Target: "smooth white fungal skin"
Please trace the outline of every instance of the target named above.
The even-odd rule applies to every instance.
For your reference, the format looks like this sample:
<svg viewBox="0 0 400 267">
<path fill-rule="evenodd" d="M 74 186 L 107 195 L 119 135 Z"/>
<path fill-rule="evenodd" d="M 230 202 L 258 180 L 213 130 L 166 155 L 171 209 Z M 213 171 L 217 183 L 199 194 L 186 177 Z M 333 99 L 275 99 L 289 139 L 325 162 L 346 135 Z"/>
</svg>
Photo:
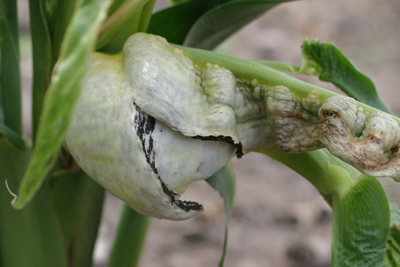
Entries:
<svg viewBox="0 0 400 267">
<path fill-rule="evenodd" d="M 230 106 L 222 105 L 215 100 L 225 101 L 231 95 L 230 91 L 234 90 L 234 77 L 231 75 L 232 82 L 226 82 L 229 75 L 220 80 L 210 77 L 205 79 L 204 83 L 212 83 L 211 91 L 206 92 L 202 86 L 201 72 L 195 68 L 194 64 L 177 49 L 170 46 L 164 38 L 143 33 L 137 33 L 129 38 L 124 46 L 123 52 L 124 60 L 123 64 L 129 83 L 132 88 L 136 104 L 152 116 L 188 136 L 231 136 L 235 141 L 235 114 Z M 216 87 L 221 94 L 217 96 L 212 93 Z M 204 72 L 204 76 L 213 76 Z M 215 99 L 209 103 L 208 99 Z"/>
<path fill-rule="evenodd" d="M 218 170 L 224 166 L 234 155 L 236 148 L 228 143 L 217 141 L 205 141 L 186 137 L 178 132 L 171 130 L 171 127 L 157 121 L 155 129 L 152 135 L 156 141 L 155 148 L 155 165 L 163 181 L 169 189 L 181 195 L 192 182 L 203 180 L 211 176 Z"/>
<path fill-rule="evenodd" d="M 164 192 L 160 181 L 147 161 L 135 128 L 135 119 L 136 111 L 133 105 L 133 98 L 131 90 L 124 79 L 120 61 L 116 58 L 97 54 L 93 54 L 90 68 L 83 80 L 81 95 L 74 112 L 66 138 L 66 145 L 77 162 L 87 174 L 98 182 L 111 193 L 125 202 L 140 213 L 153 217 L 174 220 L 184 220 L 196 215 L 201 211 L 184 211 L 173 203 L 168 195 Z M 156 166 L 160 168 L 161 179 L 172 172 L 180 173 L 165 178 L 171 190 L 183 191 L 191 181 L 207 178 L 228 162 L 234 153 L 234 147 L 228 144 L 220 142 L 196 140 L 185 136 L 156 121 L 155 132 L 153 136 L 155 147 L 156 161 L 160 161 Z M 201 163 L 205 166 L 197 169 Z M 213 161 L 208 162 L 207 157 Z M 163 130 L 163 135 L 158 134 Z"/>
</svg>

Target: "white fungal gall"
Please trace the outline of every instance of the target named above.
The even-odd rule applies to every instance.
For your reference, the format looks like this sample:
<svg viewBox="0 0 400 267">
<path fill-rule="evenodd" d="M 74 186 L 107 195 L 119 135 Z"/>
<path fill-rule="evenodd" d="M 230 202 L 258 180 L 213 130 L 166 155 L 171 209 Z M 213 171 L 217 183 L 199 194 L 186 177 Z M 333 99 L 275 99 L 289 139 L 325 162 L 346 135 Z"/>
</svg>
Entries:
<svg viewBox="0 0 400 267">
<path fill-rule="evenodd" d="M 88 71 L 82 82 L 81 96 L 76 106 L 66 138 L 66 143 L 71 153 L 82 169 L 111 193 L 124 201 L 140 213 L 153 217 L 174 220 L 183 220 L 194 216 L 202 210 L 202 206 L 196 203 L 183 201 L 177 193 L 183 192 L 190 183 L 194 181 L 207 178 L 227 163 L 233 155 L 237 148 L 224 142 L 214 141 L 203 141 L 184 136 L 144 113 L 134 102 L 132 90 L 123 72 L 120 58 L 98 54 L 94 54 Z"/>
<path fill-rule="evenodd" d="M 335 96 L 321 100 L 316 91 L 312 91 L 305 97 L 299 97 L 284 86 L 268 86 L 260 83 L 252 77 L 237 79 L 231 71 L 211 63 L 198 66 L 177 49 L 170 46 L 163 38 L 138 32 L 128 39 L 122 55 L 116 56 L 93 54 L 88 71 L 82 81 L 81 96 L 76 106 L 66 138 L 66 144 L 75 159 L 82 169 L 109 191 L 139 212 L 146 215 L 173 220 L 183 220 L 194 216 L 202 210 L 202 205 L 192 202 L 185 202 L 180 196 L 192 182 L 208 178 L 230 160 L 236 154 L 239 158 L 242 154 L 276 145 L 284 152 L 293 153 L 309 151 L 325 147 L 333 154 L 368 175 L 389 176 L 400 180 L 400 159 L 398 144 L 400 140 L 400 130 L 398 125 L 389 115 L 378 112 L 367 115 L 353 99 L 342 96 Z"/>
<path fill-rule="evenodd" d="M 380 177 L 385 176 L 389 176 L 397 180 L 400 180 L 400 162 L 398 150 L 400 130 L 398 123 L 389 115 L 382 112 L 373 113 L 366 118 L 363 124 L 365 116 L 354 114 L 362 112 L 354 106 L 355 102 L 346 97 L 341 96 L 326 100 L 327 105 L 323 104 L 319 112 L 323 120 L 319 127 L 321 141 L 332 154 L 336 156 L 355 167 L 367 175 Z M 361 135 L 356 134 L 361 132 Z"/>
</svg>

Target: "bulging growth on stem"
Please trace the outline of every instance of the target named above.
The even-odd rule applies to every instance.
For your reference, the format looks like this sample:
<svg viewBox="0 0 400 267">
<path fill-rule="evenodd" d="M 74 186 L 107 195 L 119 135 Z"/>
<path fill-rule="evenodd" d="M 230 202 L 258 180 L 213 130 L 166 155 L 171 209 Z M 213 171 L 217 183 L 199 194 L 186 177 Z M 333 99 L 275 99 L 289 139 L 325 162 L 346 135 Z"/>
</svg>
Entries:
<svg viewBox="0 0 400 267">
<path fill-rule="evenodd" d="M 163 38 L 138 32 L 127 40 L 122 55 L 112 56 L 93 53 L 90 67 L 82 82 L 82 91 L 66 139 L 66 144 L 79 165 L 93 178 L 113 194 L 126 202 L 137 211 L 149 216 L 174 220 L 188 219 L 203 210 L 200 204 L 184 201 L 180 195 L 190 183 L 207 178 L 227 163 L 236 154 L 239 158 L 243 154 L 276 145 L 284 152 L 295 153 L 314 150 L 326 147 L 333 154 L 368 175 L 387 176 L 400 179 L 398 148 L 400 137 L 399 125 L 390 115 L 380 112 L 370 114 L 359 107 L 353 99 L 342 96 L 334 96 L 327 99 L 319 96 L 318 90 L 312 91 L 305 97 L 301 97 L 285 86 L 260 84 L 254 77 L 244 78 L 214 62 L 199 65 L 183 54 L 179 49 L 171 47 Z"/>
</svg>

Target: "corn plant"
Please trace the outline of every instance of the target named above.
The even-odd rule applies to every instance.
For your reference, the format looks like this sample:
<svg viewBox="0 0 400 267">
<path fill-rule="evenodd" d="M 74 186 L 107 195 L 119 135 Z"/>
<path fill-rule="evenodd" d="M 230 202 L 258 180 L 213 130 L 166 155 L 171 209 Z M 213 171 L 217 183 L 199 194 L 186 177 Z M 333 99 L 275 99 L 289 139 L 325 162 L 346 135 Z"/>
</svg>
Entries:
<svg viewBox="0 0 400 267">
<path fill-rule="evenodd" d="M 391 177 L 398 182 L 400 178 L 399 144 L 400 140 L 400 119 L 392 115 L 379 97 L 372 81 L 356 69 L 335 45 L 305 39 L 302 45 L 302 66 L 277 62 L 240 59 L 210 51 L 242 27 L 275 6 L 290 0 L 172 0 L 170 7 L 152 14 L 155 0 L 117 0 L 29 1 L 34 68 L 32 98 L 32 141 L 22 136 L 18 35 L 18 22 L 16 12 L 16 0 L 0 0 L 0 176 L 6 183 L 0 190 L 0 266 L 90 266 L 102 209 L 105 189 L 126 202 L 108 266 L 137 266 L 148 226 L 149 216 L 168 220 L 183 220 L 198 215 L 203 209 L 201 204 L 182 199 L 181 195 L 192 182 L 205 179 L 224 199 L 226 222 L 225 241 L 219 266 L 223 266 L 235 191 L 235 177 L 229 161 L 234 156 L 240 158 L 250 152 L 262 153 L 288 166 L 313 184 L 333 210 L 332 247 L 332 266 L 400 266 L 400 212 L 397 205 L 389 203 L 384 190 L 375 177 Z M 320 80 L 332 83 L 350 97 L 339 95 L 289 76 L 285 72 L 318 76 Z"/>
</svg>

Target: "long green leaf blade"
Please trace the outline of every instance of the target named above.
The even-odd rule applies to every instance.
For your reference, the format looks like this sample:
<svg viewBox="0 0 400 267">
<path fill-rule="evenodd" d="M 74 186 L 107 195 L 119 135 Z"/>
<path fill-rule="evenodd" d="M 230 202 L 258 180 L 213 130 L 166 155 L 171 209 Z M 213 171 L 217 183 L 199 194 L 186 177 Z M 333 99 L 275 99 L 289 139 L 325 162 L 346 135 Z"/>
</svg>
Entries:
<svg viewBox="0 0 400 267">
<path fill-rule="evenodd" d="M 348 95 L 359 101 L 388 113 L 391 113 L 379 97 L 376 89 L 371 79 L 356 69 L 354 66 L 337 47 L 332 44 L 316 41 L 308 42 L 306 39 L 303 43 L 303 56 L 307 58 L 309 65 L 315 68 L 320 80 L 333 83 L 335 85 Z"/>
<path fill-rule="evenodd" d="M 256 19 L 268 10 L 281 3 L 287 2 L 292 0 L 257 0 L 253 1 L 245 0 L 236 0 L 221 5 L 211 10 L 199 18 L 191 28 L 185 38 L 183 45 L 191 47 L 200 48 L 210 50 L 217 46 L 248 23 Z"/>
<path fill-rule="evenodd" d="M 73 15 L 77 6 L 80 1 L 78 0 L 58 1 L 54 1 L 54 5 L 51 10 L 47 20 L 47 24 L 48 30 L 51 35 L 51 49 L 52 53 L 51 58 L 51 68 L 55 65 L 59 58 L 63 40 L 65 36 L 65 33 Z M 49 8 L 46 6 L 45 3 L 42 3 L 42 9 L 45 10 L 44 6 L 45 7 Z M 41 0 L 41 2 L 46 2 L 46 0 Z"/>
<path fill-rule="evenodd" d="M 132 9 L 126 18 L 121 15 L 120 20 L 115 22 L 114 26 L 104 33 L 104 35 L 100 37 L 96 46 L 101 52 L 115 54 L 121 52 L 124 45 L 127 39 L 132 35 L 138 32 L 146 32 L 155 2 L 155 0 L 147 0 L 143 1 L 137 1 L 135 6 L 132 5 Z M 118 7 L 126 11 L 126 6 L 123 6 L 124 2 L 120 1 L 115 1 L 110 9 L 112 12 L 109 11 L 109 16 L 113 16 L 113 12 L 118 12 Z"/>
<path fill-rule="evenodd" d="M 149 227 L 150 219 L 149 217 L 142 215 L 138 213 L 125 204 L 124 207 L 113 248 L 110 258 L 109 267 L 134 267 L 138 266 L 140 258 L 141 253 L 143 248 L 148 227 Z"/>
<path fill-rule="evenodd" d="M 117 5 L 113 6 L 114 12 L 109 14 L 109 16 L 104 22 L 101 26 L 99 33 L 99 37 L 96 46 L 96 51 L 102 48 L 112 41 L 119 34 L 121 30 L 125 25 L 135 29 L 127 32 L 134 34 L 139 27 L 142 8 L 147 4 L 149 0 L 127 0 L 123 2 L 117 2 L 121 5 L 117 9 Z M 131 20 L 139 22 L 137 23 L 139 24 L 127 25 L 126 24 L 133 21 Z M 120 43 L 118 41 L 118 45 L 122 47 Z M 117 46 L 117 44 L 113 44 L 113 47 Z"/>
<path fill-rule="evenodd" d="M 22 132 L 21 101 L 21 87 L 20 80 L 19 57 L 18 19 L 17 16 L 17 4 L 15 0 L 0 1 L 0 121 L 20 136 Z"/>
<path fill-rule="evenodd" d="M 7 183 L 11 190 L 16 190 L 22 178 L 29 161 L 31 151 L 27 150 L 23 151 L 13 148 L 9 142 L 4 138 L 0 138 L 0 177 L 3 184 L 0 187 L 0 266 L 9 267 L 41 267 L 48 266 L 67 267 L 67 260 L 64 251 L 62 236 L 56 215 L 54 204 L 48 183 L 45 183 L 43 187 L 38 191 L 35 198 L 24 210 L 18 211 L 12 208 L 10 204 L 12 197 L 7 190 L 4 182 L 7 178 Z"/>
<path fill-rule="evenodd" d="M 234 198 L 236 190 L 236 184 L 234 171 L 231 163 L 229 163 L 212 176 L 205 180 L 209 185 L 217 191 L 218 191 L 221 197 L 223 198 L 224 202 L 226 221 L 225 233 L 223 251 L 222 256 L 219 263 L 219 267 L 223 267 L 227 248 L 228 238 L 228 233 L 229 223 L 232 215 L 233 209 Z"/>
<path fill-rule="evenodd" d="M 383 267 L 386 250 L 386 241 L 389 233 L 390 221 L 390 213 L 389 204 L 384 190 L 376 178 L 361 175 L 360 181 L 343 196 L 335 196 L 333 204 L 333 220 L 332 243 L 332 267 L 352 267 L 356 266 L 371 267 Z"/>
<path fill-rule="evenodd" d="M 32 38 L 33 62 L 33 73 L 32 96 L 32 140 L 35 141 L 36 134 L 40 116 L 42 110 L 45 93 L 50 82 L 52 67 L 52 46 L 48 22 L 44 12 L 45 9 L 43 0 L 29 0 L 30 12 L 30 19 L 31 33 L 34 38 Z"/>
<path fill-rule="evenodd" d="M 19 190 L 19 195 L 13 202 L 13 206 L 18 209 L 22 208 L 33 196 L 44 180 L 57 159 L 57 154 L 68 126 L 71 114 L 75 103 L 79 95 L 79 88 L 78 84 L 80 79 L 84 73 L 87 60 L 93 48 L 99 26 L 102 20 L 105 16 L 109 1 L 88 0 L 84 0 L 72 19 L 64 40 L 61 56 L 61 60 L 53 77 L 44 102 L 43 111 L 38 129 L 35 149 L 27 170 Z"/>
<path fill-rule="evenodd" d="M 153 10 L 156 0 L 149 0 L 145 5 L 141 14 L 139 29 L 139 32 L 147 32 L 148 26 L 149 25 Z"/>
<path fill-rule="evenodd" d="M 76 172 L 68 173 L 62 175 L 51 179 L 51 184 L 53 196 L 58 217 L 60 221 L 63 233 L 64 241 L 65 253 L 68 257 L 69 266 L 80 267 L 92 266 L 93 252 L 100 222 L 104 197 L 104 189 L 81 170 Z"/>
<path fill-rule="evenodd" d="M 98 51 L 103 53 L 114 54 L 121 52 L 124 44 L 128 38 L 139 30 L 140 18 L 140 14 L 143 8 L 139 8 L 137 11 L 129 16 L 124 23 L 104 34 L 104 37 L 101 37 L 97 45 L 97 48 L 102 47 Z M 103 42 L 109 42 L 103 46 Z M 107 40 L 103 39 L 107 36 Z"/>
<path fill-rule="evenodd" d="M 119 9 L 122 5 L 128 1 L 129 0 L 114 0 L 111 4 L 109 8 L 107 13 L 107 17 L 109 17 Z"/>
<path fill-rule="evenodd" d="M 180 4 L 186 2 L 191 1 L 193 0 L 167 0 L 168 3 L 172 5 Z"/>
<path fill-rule="evenodd" d="M 148 28 L 148 33 L 159 35 L 167 39 L 169 42 L 177 44 L 183 44 L 186 36 L 195 22 L 206 12 L 219 5 L 229 1 L 230 0 L 197 0 L 193 1 L 188 1 L 168 8 L 155 13 L 151 18 Z"/>
<path fill-rule="evenodd" d="M 8 139 L 12 145 L 14 145 L 15 148 L 22 150 L 26 149 L 26 145 L 23 139 L 22 139 L 20 135 L 19 135 L 11 129 L 7 127 L 7 126 L 0 122 L 0 137 L 2 135 Z"/>
</svg>

